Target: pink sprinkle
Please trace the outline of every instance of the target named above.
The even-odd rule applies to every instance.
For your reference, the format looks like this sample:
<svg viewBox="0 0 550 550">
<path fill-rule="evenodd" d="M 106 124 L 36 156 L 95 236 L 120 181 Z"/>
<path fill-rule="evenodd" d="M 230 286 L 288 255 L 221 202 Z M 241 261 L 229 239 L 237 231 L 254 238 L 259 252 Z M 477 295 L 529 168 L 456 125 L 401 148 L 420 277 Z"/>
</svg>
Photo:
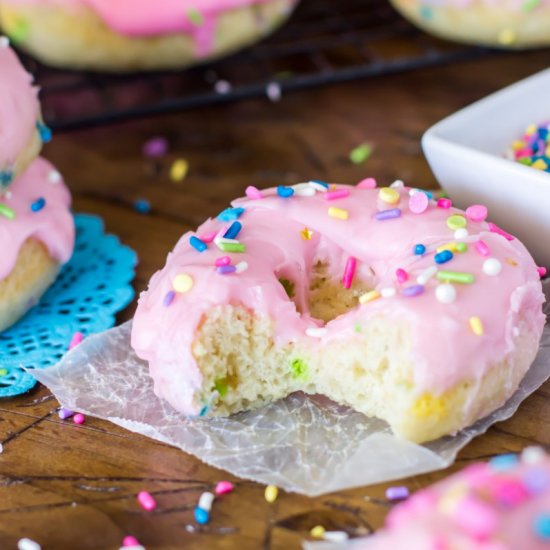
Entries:
<svg viewBox="0 0 550 550">
<path fill-rule="evenodd" d="M 215 261 L 215 265 L 216 267 L 225 266 L 231 264 L 231 258 L 228 256 L 224 256 L 222 257 L 218 257 Z"/>
<path fill-rule="evenodd" d="M 498 234 L 502 236 L 508 240 L 509 241 L 511 241 L 515 239 L 515 237 L 508 233 L 504 230 L 499 227 L 495 224 L 491 222 L 488 223 L 489 229 L 490 231 Z"/>
<path fill-rule="evenodd" d="M 519 150 L 514 153 L 516 159 L 524 158 L 527 157 L 531 157 L 533 153 L 531 149 L 527 148 L 526 148 Z"/>
<path fill-rule="evenodd" d="M 452 203 L 451 199 L 447 198 L 439 198 L 437 202 L 437 205 L 439 208 L 448 209 L 452 206 Z"/>
<path fill-rule="evenodd" d="M 73 422 L 78 425 L 80 425 L 84 424 L 85 420 L 85 416 L 83 414 L 79 413 L 78 413 L 73 416 Z"/>
<path fill-rule="evenodd" d="M 507 479 L 496 480 L 492 483 L 492 487 L 490 489 L 493 496 L 501 505 L 512 507 L 518 505 L 525 501 L 529 498 L 529 492 L 521 480 Z"/>
<path fill-rule="evenodd" d="M 402 268 L 398 268 L 395 273 L 397 281 L 401 284 L 405 283 L 409 278 L 409 276 L 407 272 L 403 269 Z"/>
<path fill-rule="evenodd" d="M 471 536 L 479 540 L 482 540 L 492 535 L 496 528 L 498 521 L 496 512 L 490 507 L 474 497 L 469 496 L 460 500 L 455 507 L 453 514 L 453 520 Z"/>
<path fill-rule="evenodd" d="M 84 338 L 84 334 L 81 332 L 75 332 L 72 337 L 68 349 L 71 350 L 77 346 L 82 342 Z"/>
<path fill-rule="evenodd" d="M 139 546 L 139 542 L 135 537 L 131 536 L 125 536 L 123 540 L 122 545 L 124 547 L 132 547 Z"/>
<path fill-rule="evenodd" d="M 482 222 L 487 218 L 488 212 L 487 208 L 483 205 L 472 205 L 466 209 L 466 217 L 470 220 L 474 222 Z"/>
<path fill-rule="evenodd" d="M 160 157 L 166 154 L 168 150 L 168 142 L 166 138 L 160 137 L 153 137 L 146 142 L 143 147 L 143 153 L 145 157 L 155 158 Z"/>
<path fill-rule="evenodd" d="M 246 196 L 251 199 L 257 200 L 263 198 L 263 195 L 261 191 L 254 186 L 248 186 L 245 191 Z"/>
<path fill-rule="evenodd" d="M 145 491 L 140 491 L 137 496 L 137 499 L 140 505 L 144 510 L 151 511 L 156 508 L 156 501 L 150 493 Z"/>
<path fill-rule="evenodd" d="M 537 271 L 540 277 L 543 278 L 547 273 L 547 268 L 542 266 L 538 266 L 540 267 L 537 267 Z"/>
<path fill-rule="evenodd" d="M 356 269 L 357 261 L 355 257 L 350 256 L 347 260 L 342 281 L 344 288 L 349 289 L 353 281 Z"/>
<path fill-rule="evenodd" d="M 215 494 L 220 495 L 231 493 L 234 489 L 234 484 L 228 481 L 221 481 L 219 482 L 218 482 L 215 488 Z"/>
<path fill-rule="evenodd" d="M 223 238 L 223 236 L 227 231 L 229 229 L 229 225 L 226 224 L 225 223 L 215 235 L 214 240 L 218 238 Z"/>
<path fill-rule="evenodd" d="M 208 244 L 214 241 L 215 238 L 217 234 L 216 232 L 211 232 L 206 234 L 204 234 L 197 237 L 205 243 Z"/>
<path fill-rule="evenodd" d="M 362 189 L 372 189 L 376 188 L 377 184 L 376 180 L 373 178 L 366 178 L 359 182 L 356 187 Z"/>
<path fill-rule="evenodd" d="M 429 199 L 426 193 L 420 192 L 415 192 L 409 199 L 409 208 L 413 213 L 418 214 L 425 212 L 429 205 Z"/>
<path fill-rule="evenodd" d="M 480 240 L 475 243 L 476 252 L 477 251 L 480 255 L 485 256 L 489 256 L 491 252 L 489 246 L 482 240 Z"/>
<path fill-rule="evenodd" d="M 334 200 L 347 197 L 350 195 L 349 190 L 345 189 L 339 189 L 341 190 L 329 191 L 324 194 L 324 198 L 327 200 Z"/>
</svg>

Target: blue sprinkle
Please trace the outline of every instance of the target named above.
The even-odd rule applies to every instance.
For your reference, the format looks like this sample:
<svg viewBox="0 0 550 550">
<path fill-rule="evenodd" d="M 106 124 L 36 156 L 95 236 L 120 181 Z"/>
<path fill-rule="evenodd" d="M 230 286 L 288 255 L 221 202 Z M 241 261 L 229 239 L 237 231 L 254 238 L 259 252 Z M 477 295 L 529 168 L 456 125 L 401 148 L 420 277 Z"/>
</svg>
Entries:
<svg viewBox="0 0 550 550">
<path fill-rule="evenodd" d="M 171 290 L 166 293 L 166 294 L 163 301 L 163 306 L 165 307 L 169 307 L 172 303 L 176 295 L 175 291 Z"/>
<path fill-rule="evenodd" d="M 228 229 L 223 236 L 223 238 L 231 239 L 235 239 L 241 230 L 242 229 L 242 225 L 239 221 L 235 221 Z"/>
<path fill-rule="evenodd" d="M 218 220 L 223 221 L 233 221 L 239 218 L 244 212 L 246 208 L 239 207 L 234 208 L 228 208 L 221 212 L 217 217 Z"/>
<path fill-rule="evenodd" d="M 209 410 L 209 406 L 208 405 L 204 405 L 201 409 L 199 413 L 199 417 L 204 417 L 208 411 Z"/>
<path fill-rule="evenodd" d="M 224 265 L 222 266 L 218 266 L 217 268 L 217 272 L 222 275 L 234 273 L 236 272 L 236 266 L 232 265 Z"/>
<path fill-rule="evenodd" d="M 281 197 L 286 198 L 290 197 L 294 195 L 294 191 L 291 187 L 287 187 L 281 185 L 277 187 L 277 194 Z"/>
<path fill-rule="evenodd" d="M 535 518 L 533 525 L 533 529 L 535 533 L 538 537 L 544 541 L 550 541 L 550 513 L 544 513 L 546 514 L 541 514 Z"/>
<path fill-rule="evenodd" d="M 37 120 L 36 127 L 40 136 L 40 138 L 43 143 L 47 143 L 51 141 L 52 137 L 52 132 L 50 128 L 41 122 Z"/>
<path fill-rule="evenodd" d="M 329 184 L 323 181 L 319 180 L 311 180 L 312 182 L 322 186 L 326 188 L 327 189 L 329 189 Z"/>
<path fill-rule="evenodd" d="M 13 173 L 10 169 L 5 171 L 0 171 L 0 187 L 5 187 L 11 183 L 13 179 Z"/>
<path fill-rule="evenodd" d="M 489 462 L 489 463 L 493 470 L 498 471 L 506 471 L 512 469 L 517 465 L 519 460 L 517 454 L 504 454 L 493 457 Z"/>
<path fill-rule="evenodd" d="M 414 285 L 412 286 L 407 287 L 402 291 L 402 295 L 408 297 L 413 297 L 418 296 L 424 293 L 424 289 L 425 290 L 423 285 Z"/>
<path fill-rule="evenodd" d="M 444 250 L 434 255 L 434 259 L 437 264 L 442 264 L 447 262 L 451 260 L 454 256 L 451 250 Z"/>
<path fill-rule="evenodd" d="M 422 192 L 426 194 L 429 200 L 433 200 L 433 193 L 427 190 L 421 190 Z"/>
<path fill-rule="evenodd" d="M 33 212 L 37 212 L 43 209 L 46 204 L 46 201 L 42 196 L 35 201 L 31 204 L 31 209 Z"/>
<path fill-rule="evenodd" d="M 142 214 L 146 214 L 150 213 L 151 209 L 150 203 L 147 200 L 143 199 L 139 199 L 134 202 L 134 208 L 138 213 Z"/>
<path fill-rule="evenodd" d="M 203 525 L 209 522 L 210 516 L 209 517 L 209 512 L 201 508 L 197 507 L 196 507 L 194 511 L 194 514 L 195 520 L 199 525 Z"/>
<path fill-rule="evenodd" d="M 416 255 L 422 255 L 426 252 L 426 248 L 425 245 L 421 244 L 416 244 L 413 249 L 413 253 Z"/>
<path fill-rule="evenodd" d="M 207 244 L 197 237 L 195 236 L 191 236 L 189 240 L 189 242 L 192 247 L 199 252 L 204 252 L 207 248 Z"/>
<path fill-rule="evenodd" d="M 431 7 L 427 6 L 423 6 L 421 7 L 420 8 L 419 13 L 422 19 L 427 20 L 428 20 L 432 19 L 433 15 L 433 11 Z"/>
<path fill-rule="evenodd" d="M 377 212 L 374 216 L 376 220 L 381 221 L 391 219 L 395 219 L 401 217 L 401 209 L 397 208 L 393 209 L 389 209 Z"/>
</svg>

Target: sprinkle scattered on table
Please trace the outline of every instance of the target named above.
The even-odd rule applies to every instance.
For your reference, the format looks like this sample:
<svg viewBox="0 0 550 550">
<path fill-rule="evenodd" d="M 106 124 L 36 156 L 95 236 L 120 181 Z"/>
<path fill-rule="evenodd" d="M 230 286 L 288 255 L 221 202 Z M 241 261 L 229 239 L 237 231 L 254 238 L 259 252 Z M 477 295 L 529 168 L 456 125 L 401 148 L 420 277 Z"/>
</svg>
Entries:
<svg viewBox="0 0 550 550">
<path fill-rule="evenodd" d="M 362 143 L 350 151 L 349 158 L 352 163 L 357 165 L 362 164 L 368 160 L 372 154 L 372 146 L 368 143 Z"/>
</svg>

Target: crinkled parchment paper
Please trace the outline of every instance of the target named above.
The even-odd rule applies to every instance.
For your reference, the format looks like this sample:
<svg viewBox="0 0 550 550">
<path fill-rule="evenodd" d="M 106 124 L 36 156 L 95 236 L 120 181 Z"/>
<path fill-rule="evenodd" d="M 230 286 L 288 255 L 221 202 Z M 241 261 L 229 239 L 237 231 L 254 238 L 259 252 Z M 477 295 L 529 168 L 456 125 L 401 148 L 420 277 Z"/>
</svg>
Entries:
<svg viewBox="0 0 550 550">
<path fill-rule="evenodd" d="M 510 418 L 524 399 L 538 388 L 550 376 L 550 326 L 546 326 L 539 353 L 518 390 L 502 408 L 454 436 L 449 436 L 425 445 L 419 445 L 395 438 L 385 423 L 364 416 L 319 397 L 311 398 L 299 393 L 258 410 L 239 414 L 223 419 L 189 419 L 155 396 L 146 363 L 137 358 L 130 346 L 131 321 L 116 328 L 89 338 L 66 355 L 57 366 L 31 372 L 34 376 L 51 390 L 64 407 L 108 420 L 130 430 L 175 446 L 207 463 L 238 476 L 311 496 L 410 476 L 447 467 L 453 462 L 458 451 L 476 436 L 485 432 L 492 423 Z"/>
</svg>

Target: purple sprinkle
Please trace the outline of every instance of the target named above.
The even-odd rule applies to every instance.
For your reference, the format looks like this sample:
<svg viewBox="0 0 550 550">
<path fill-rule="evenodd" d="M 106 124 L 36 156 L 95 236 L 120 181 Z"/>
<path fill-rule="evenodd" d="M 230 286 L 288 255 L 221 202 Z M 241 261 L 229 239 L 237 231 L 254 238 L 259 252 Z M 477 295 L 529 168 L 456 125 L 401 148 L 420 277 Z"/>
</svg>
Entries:
<svg viewBox="0 0 550 550">
<path fill-rule="evenodd" d="M 236 271 L 236 267 L 233 265 L 224 265 L 217 267 L 216 271 L 220 274 L 224 274 L 222 275 L 234 273 Z"/>
<path fill-rule="evenodd" d="M 402 295 L 408 297 L 414 297 L 420 295 L 424 292 L 424 286 L 422 285 L 414 285 L 406 288 L 402 290 Z"/>
<path fill-rule="evenodd" d="M 69 409 L 63 407 L 59 409 L 58 414 L 59 418 L 64 420 L 74 416 L 75 412 Z"/>
<path fill-rule="evenodd" d="M 401 217 L 401 209 L 397 208 L 393 209 L 384 210 L 379 212 L 375 215 L 375 219 L 381 221 L 391 219 L 395 219 Z"/>
<path fill-rule="evenodd" d="M 389 500 L 401 500 L 405 499 L 409 497 L 409 489 L 405 486 L 396 486 L 390 487 L 386 490 L 386 498 Z"/>
<path fill-rule="evenodd" d="M 164 156 L 168 151 L 168 142 L 166 138 L 160 137 L 154 137 L 149 140 L 144 144 L 143 149 L 143 155 L 147 157 L 154 158 Z"/>
<path fill-rule="evenodd" d="M 171 290 L 166 293 L 166 294 L 163 301 L 163 306 L 168 307 L 170 306 L 174 299 L 176 294 L 175 291 Z"/>
<path fill-rule="evenodd" d="M 528 490 L 532 494 L 540 494 L 546 490 L 550 485 L 550 477 L 545 470 L 539 468 L 526 472 L 523 478 L 523 483 Z"/>
</svg>

